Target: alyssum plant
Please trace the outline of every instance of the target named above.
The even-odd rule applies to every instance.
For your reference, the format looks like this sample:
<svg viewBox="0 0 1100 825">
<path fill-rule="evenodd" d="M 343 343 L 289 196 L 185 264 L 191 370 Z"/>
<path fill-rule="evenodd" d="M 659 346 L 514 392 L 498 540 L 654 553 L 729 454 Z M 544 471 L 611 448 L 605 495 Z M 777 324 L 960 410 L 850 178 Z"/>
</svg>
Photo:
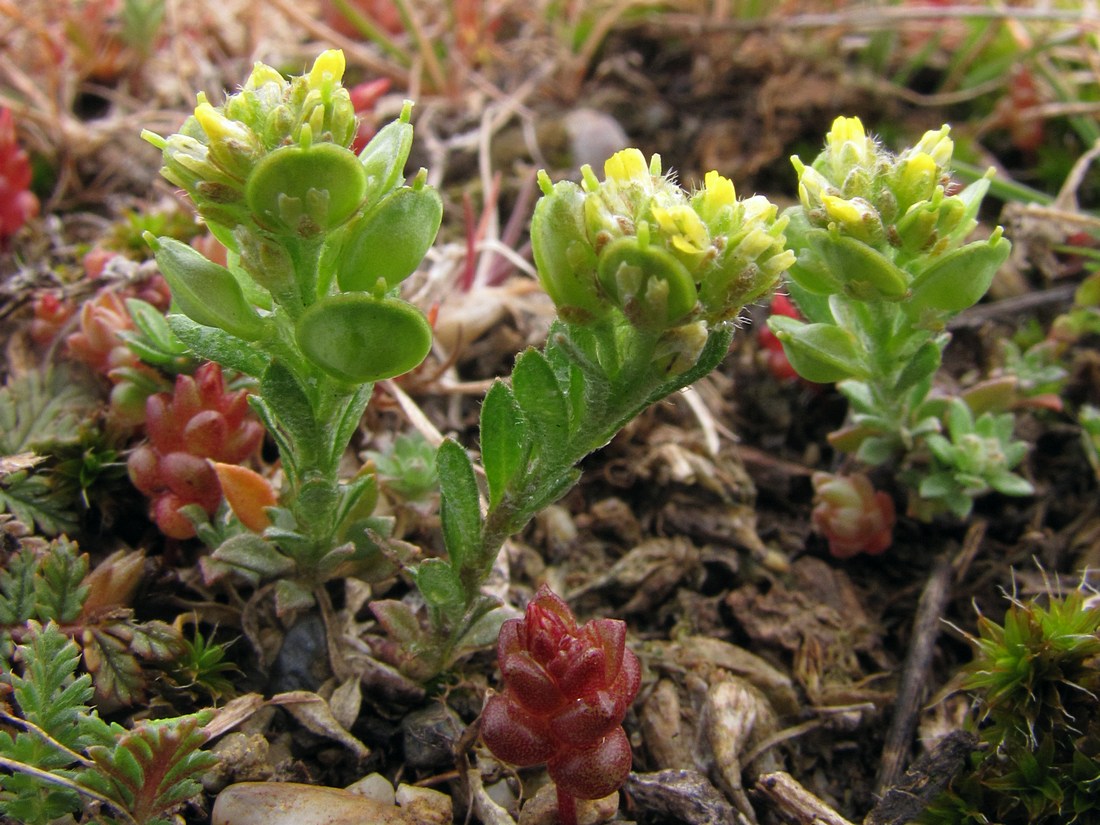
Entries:
<svg viewBox="0 0 1100 825">
<path fill-rule="evenodd" d="M 429 607 L 430 621 L 425 628 L 404 602 L 380 601 L 372 606 L 381 621 L 426 670 L 445 666 L 455 656 L 459 640 L 477 638 L 474 628 L 495 604 L 479 592 L 503 543 L 541 509 L 565 494 L 579 479 L 578 461 L 603 445 L 649 405 L 686 386 L 715 368 L 728 351 L 739 310 L 772 288 L 794 256 L 784 248 L 785 219 L 776 217 L 777 208 L 760 195 L 738 202 L 732 182 L 712 171 L 706 175 L 703 189 L 689 195 L 663 173 L 657 155 L 648 164 L 638 149 L 627 149 L 607 160 L 603 182 L 586 165 L 581 185 L 538 177 L 543 191 L 532 220 L 532 247 L 540 281 L 555 303 L 559 314 L 543 350 L 530 349 L 517 356 L 510 382 L 496 381 L 483 400 L 480 423 L 481 460 L 487 482 L 487 508 L 483 513 L 474 468 L 464 449 L 452 439 L 442 443 L 437 459 L 442 496 L 441 515 L 447 558 L 426 560 L 416 568 L 416 581 Z"/>
<path fill-rule="evenodd" d="M 396 286 L 418 266 L 440 223 L 441 203 L 420 174 L 407 186 L 401 176 L 412 136 L 407 106 L 400 120 L 382 129 L 358 157 L 346 148 L 355 130 L 348 94 L 339 84 L 344 62 L 338 52 L 325 52 L 307 75 L 286 81 L 271 68 L 258 64 L 240 92 L 215 109 L 203 97 L 179 135 L 147 137 L 164 151 L 164 175 L 187 191 L 212 230 L 230 250 L 229 268 L 215 266 L 192 249 L 164 238 L 152 241 L 181 315 L 172 316 L 172 327 L 196 353 L 260 379 L 255 405 L 279 446 L 287 480 L 266 530 L 229 535 L 206 562 L 207 573 L 234 570 L 254 580 L 277 579 L 277 596 L 284 607 L 305 606 L 317 584 L 335 576 L 391 575 L 393 567 L 382 548 L 384 525 L 371 515 L 373 476 L 340 480 L 336 468 L 371 393 L 371 382 L 415 367 L 429 350 L 430 331 L 421 313 L 395 296 Z M 372 605 L 379 620 L 409 654 L 406 670 L 422 679 L 444 669 L 464 648 L 492 641 L 503 617 L 481 590 L 504 540 L 577 482 L 577 463 L 652 403 L 688 385 L 718 365 L 728 348 L 740 308 L 770 290 L 795 257 L 783 247 L 787 220 L 762 196 L 738 202 L 732 183 L 713 171 L 694 195 L 682 189 L 637 150 L 625 150 L 607 161 L 603 182 L 586 166 L 582 185 L 539 178 L 544 193 L 533 218 L 532 242 L 540 279 L 560 311 L 544 349 L 521 353 L 509 381 L 494 383 L 481 410 L 481 458 L 487 481 L 487 510 L 467 452 L 456 441 L 445 441 L 437 455 L 446 556 L 406 565 L 428 606 L 426 619 L 405 602 L 379 600 Z"/>
<path fill-rule="evenodd" d="M 866 133 L 859 119 L 840 117 L 833 123 L 823 152 L 808 166 L 795 156 L 800 204 L 786 211 L 788 241 L 798 260 L 789 270 L 789 289 L 807 322 L 775 315 L 768 321 L 798 373 L 812 381 L 836 382 L 850 403 L 851 424 L 831 437 L 832 444 L 871 465 L 896 462 L 911 493 L 909 510 L 924 517 L 947 511 L 964 518 L 970 511 L 974 497 L 990 490 L 1012 495 L 1030 494 L 1031 484 L 1012 471 L 1026 453 L 1026 444 L 1012 440 L 1012 414 L 973 410 L 962 398 L 932 394 L 933 382 L 949 337 L 946 322 L 981 299 L 1011 249 L 999 227 L 986 239 L 967 242 L 989 182 L 987 176 L 958 191 L 948 175 L 953 149 L 948 126 L 926 133 L 915 145 L 894 156 Z"/>
<path fill-rule="evenodd" d="M 224 538 L 204 569 L 212 577 L 234 571 L 254 581 L 279 577 L 276 594 L 281 611 L 311 604 L 316 586 L 335 576 L 391 573 L 375 540 L 385 523 L 373 518 L 374 476 L 340 479 L 337 468 L 370 397 L 374 381 L 404 373 L 420 363 L 430 348 L 431 330 L 421 311 L 395 296 L 399 283 L 414 271 L 433 242 L 441 220 L 442 202 L 426 183 L 423 171 L 407 184 L 402 171 L 411 147 L 410 102 L 396 121 L 381 129 L 358 156 L 348 148 L 356 132 L 355 108 L 341 82 L 345 64 L 341 51 L 321 53 L 307 74 L 287 80 L 269 66 L 258 63 L 240 91 L 215 108 L 203 96 L 179 133 L 165 138 L 146 132 L 144 137 L 163 150 L 164 176 L 187 192 L 210 230 L 229 249 L 229 267 L 218 266 L 190 247 L 167 237 L 148 239 L 172 291 L 176 315 L 169 316 L 174 331 L 196 354 L 259 379 L 258 392 L 249 399 L 279 447 L 285 479 L 278 507 L 268 509 L 264 535 L 242 531 Z"/>
</svg>

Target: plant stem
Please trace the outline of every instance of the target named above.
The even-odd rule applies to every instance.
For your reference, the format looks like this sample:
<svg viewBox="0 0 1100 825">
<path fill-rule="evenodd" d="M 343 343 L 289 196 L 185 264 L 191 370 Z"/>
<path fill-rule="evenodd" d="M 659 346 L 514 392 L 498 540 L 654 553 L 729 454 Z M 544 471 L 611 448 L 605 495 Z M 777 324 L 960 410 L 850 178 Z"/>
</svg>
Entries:
<svg viewBox="0 0 1100 825">
<path fill-rule="evenodd" d="M 576 801 L 573 796 L 563 791 L 560 786 L 556 786 L 557 800 L 558 825 L 577 825 L 578 821 L 577 816 Z"/>
</svg>

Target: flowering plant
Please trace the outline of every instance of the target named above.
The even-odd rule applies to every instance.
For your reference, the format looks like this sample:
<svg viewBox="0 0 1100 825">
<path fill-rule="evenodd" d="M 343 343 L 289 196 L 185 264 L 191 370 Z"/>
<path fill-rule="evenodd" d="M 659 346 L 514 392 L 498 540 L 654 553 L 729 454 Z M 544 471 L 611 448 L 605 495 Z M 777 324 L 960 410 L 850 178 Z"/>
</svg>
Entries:
<svg viewBox="0 0 1100 825">
<path fill-rule="evenodd" d="M 947 321 L 982 298 L 1011 248 L 998 226 L 987 239 L 966 242 L 977 225 L 977 211 L 990 184 L 989 175 L 958 191 L 948 175 L 954 147 L 947 126 L 926 133 L 915 145 L 894 156 L 867 134 L 858 118 L 839 117 L 828 134 L 824 151 L 809 166 L 794 156 L 800 204 L 787 211 L 789 244 L 798 257 L 789 271 L 789 291 L 806 320 L 774 315 L 767 321 L 797 372 L 810 381 L 835 382 L 851 404 L 851 424 L 831 437 L 833 444 L 873 466 L 895 460 L 907 465 L 903 478 L 913 492 L 912 510 L 926 516 L 947 508 L 961 516 L 969 512 L 974 496 L 991 487 L 1018 494 L 1030 492 L 1030 485 L 1017 475 L 1011 484 L 1005 480 L 1023 453 L 1008 449 L 995 473 L 999 483 L 978 485 L 964 480 L 950 488 L 962 495 L 948 507 L 948 499 L 922 484 L 931 450 L 939 472 L 949 451 L 928 438 L 943 431 L 949 400 L 930 394 L 949 336 L 945 331 Z M 938 480 L 936 491 L 949 486 Z"/>
<path fill-rule="evenodd" d="M 258 392 L 249 399 L 279 447 L 285 479 L 278 510 L 270 519 L 240 499 L 233 509 L 252 512 L 252 524 L 272 524 L 263 535 L 222 541 L 205 569 L 210 576 L 235 571 L 246 577 L 278 575 L 294 581 L 276 590 L 281 609 L 310 603 L 313 589 L 332 575 L 367 571 L 378 559 L 371 538 L 374 479 L 368 472 L 347 483 L 338 476 L 339 462 L 360 421 L 375 381 L 414 369 L 428 353 L 432 334 L 423 313 L 395 295 L 401 282 L 415 270 L 439 228 L 442 207 L 423 170 L 407 185 L 402 171 L 412 144 L 411 102 L 357 154 L 349 148 L 357 132 L 355 106 L 341 82 L 345 64 L 341 51 L 322 52 L 306 74 L 288 80 L 268 65 L 256 64 L 241 90 L 216 108 L 200 92 L 197 107 L 176 135 L 143 135 L 163 152 L 162 175 L 188 193 L 212 234 L 229 250 L 225 267 L 173 238 L 146 235 L 173 295 L 172 329 L 193 352 L 258 380 Z"/>
<path fill-rule="evenodd" d="M 463 447 L 446 439 L 437 453 L 446 559 L 428 559 L 416 567 L 414 576 L 429 608 L 430 628 L 422 629 L 402 602 L 374 602 L 374 613 L 411 653 L 410 667 L 443 667 L 463 645 L 483 638 L 490 627 L 483 622 L 496 604 L 479 592 L 504 541 L 544 507 L 563 496 L 579 479 L 578 463 L 649 406 L 712 371 L 727 353 L 739 310 L 770 290 L 795 257 L 783 247 L 786 219 L 762 196 L 738 201 L 732 182 L 713 171 L 706 175 L 703 189 L 689 194 L 662 172 L 658 155 L 647 162 L 639 149 L 626 149 L 607 160 L 602 182 L 588 165 L 582 168 L 583 183 L 552 182 L 544 172 L 538 176 L 543 193 L 532 218 L 532 249 L 540 281 L 555 303 L 559 314 L 543 351 L 528 349 L 517 357 L 509 383 L 498 381 L 488 390 L 480 412 L 480 453 L 487 483 L 487 509 L 483 513 L 474 468 Z"/>
<path fill-rule="evenodd" d="M 484 742 L 499 759 L 523 767 L 545 762 L 557 788 L 560 825 L 576 825 L 575 798 L 596 799 L 609 795 L 624 783 L 631 766 L 631 749 L 621 723 L 641 684 L 638 658 L 625 646 L 626 626 L 621 620 L 595 619 L 579 627 L 569 607 L 544 584 L 528 606 L 524 618 L 507 620 L 501 627 L 498 644 L 498 658 L 505 686 L 503 692 L 491 696 L 483 709 L 481 731 Z"/>
</svg>

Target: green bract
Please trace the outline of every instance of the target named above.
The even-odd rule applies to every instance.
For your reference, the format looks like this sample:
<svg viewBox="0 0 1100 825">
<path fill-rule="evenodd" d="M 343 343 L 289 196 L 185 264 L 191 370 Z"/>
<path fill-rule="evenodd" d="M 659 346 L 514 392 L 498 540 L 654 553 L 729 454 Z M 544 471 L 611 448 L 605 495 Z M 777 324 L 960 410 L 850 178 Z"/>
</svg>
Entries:
<svg viewBox="0 0 1100 825">
<path fill-rule="evenodd" d="M 623 237 L 607 245 L 598 258 L 598 278 L 604 291 L 631 323 L 640 328 L 651 329 L 664 329 L 683 319 L 696 304 L 696 290 L 689 272 L 673 255 L 662 249 L 648 244 L 644 245 L 636 238 Z"/>
</svg>

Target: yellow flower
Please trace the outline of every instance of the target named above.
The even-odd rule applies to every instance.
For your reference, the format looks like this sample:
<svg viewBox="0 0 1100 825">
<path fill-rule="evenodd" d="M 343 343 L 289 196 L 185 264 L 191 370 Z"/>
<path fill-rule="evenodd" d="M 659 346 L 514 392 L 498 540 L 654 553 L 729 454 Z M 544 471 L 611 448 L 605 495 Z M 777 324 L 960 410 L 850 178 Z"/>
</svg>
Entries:
<svg viewBox="0 0 1100 825">
<path fill-rule="evenodd" d="M 835 119 L 827 136 L 827 143 L 831 146 L 838 146 L 846 141 L 865 142 L 867 137 L 862 121 L 857 117 L 848 117 L 840 116 Z"/>
<path fill-rule="evenodd" d="M 703 252 L 710 244 L 709 232 L 698 214 L 687 205 L 679 205 L 666 208 L 652 206 L 652 214 L 660 229 L 668 238 L 673 248 L 684 254 L 693 255 Z"/>
<path fill-rule="evenodd" d="M 939 169 L 946 169 L 950 164 L 953 153 L 953 140 L 948 136 L 950 131 L 949 125 L 945 124 L 938 130 L 926 132 L 910 152 L 909 156 L 922 153 L 928 154 Z"/>
<path fill-rule="evenodd" d="M 309 74 L 309 87 L 317 89 L 329 88 L 342 80 L 346 64 L 342 50 L 332 49 L 323 52 L 317 57 Z"/>
<path fill-rule="evenodd" d="M 225 117 L 223 113 L 211 105 L 201 92 L 198 96 L 198 104 L 194 111 L 195 117 L 212 143 L 224 141 L 238 141 L 244 145 L 249 145 L 255 140 L 251 131 L 243 124 Z"/>
<path fill-rule="evenodd" d="M 287 80 L 274 68 L 261 62 L 256 62 L 252 70 L 243 87 L 246 90 L 256 90 L 267 84 L 274 84 L 281 89 L 286 88 L 289 84 Z"/>
<path fill-rule="evenodd" d="M 908 208 L 912 204 L 932 198 L 939 178 L 940 168 L 933 156 L 925 152 L 918 152 L 900 160 L 900 175 L 897 187 L 897 193 L 904 208 Z"/>
<path fill-rule="evenodd" d="M 852 168 L 866 166 L 874 160 L 875 141 L 868 137 L 861 121 L 856 117 L 849 118 L 841 116 L 835 120 L 827 137 L 827 147 L 831 157 L 831 164 L 834 178 L 838 183 L 844 179 Z"/>
<path fill-rule="evenodd" d="M 627 148 L 612 155 L 605 163 L 604 171 L 606 180 L 627 183 L 633 181 L 648 180 L 650 176 L 650 170 L 641 151 L 636 148 Z"/>
<path fill-rule="evenodd" d="M 827 216 L 839 224 L 849 227 L 861 223 L 866 210 L 862 210 L 852 201 L 840 197 L 829 195 L 823 195 L 822 200 Z"/>
<path fill-rule="evenodd" d="M 699 209 L 704 220 L 711 221 L 724 206 L 732 207 L 736 201 L 736 194 L 733 182 L 729 179 L 712 170 L 707 172 L 704 179 L 704 189 L 699 205 Z"/>
<path fill-rule="evenodd" d="M 883 229 L 880 215 L 872 205 L 861 198 L 846 199 L 826 194 L 822 199 L 826 214 L 830 220 L 843 229 L 845 233 L 868 243 L 875 243 L 880 239 Z"/>
</svg>

